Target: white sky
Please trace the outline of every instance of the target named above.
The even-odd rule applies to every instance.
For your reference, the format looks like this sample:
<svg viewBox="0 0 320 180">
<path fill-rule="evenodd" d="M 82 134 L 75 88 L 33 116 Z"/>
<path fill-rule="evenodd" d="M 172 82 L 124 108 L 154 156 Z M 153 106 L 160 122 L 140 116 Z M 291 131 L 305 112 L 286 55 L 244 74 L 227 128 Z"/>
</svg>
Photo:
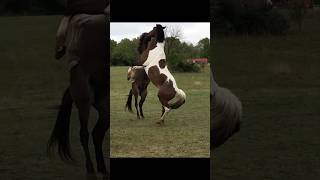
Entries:
<svg viewBox="0 0 320 180">
<path fill-rule="evenodd" d="M 206 37 L 210 39 L 210 23 L 167 23 L 156 22 L 152 23 L 110 23 L 110 38 L 118 42 L 125 38 L 131 39 L 139 37 L 142 33 L 151 31 L 153 27 L 157 24 L 162 24 L 160 25 L 175 28 L 180 28 L 182 31 L 182 38 L 180 38 L 181 41 L 194 44 L 195 46 L 198 42 L 198 41 Z"/>
</svg>

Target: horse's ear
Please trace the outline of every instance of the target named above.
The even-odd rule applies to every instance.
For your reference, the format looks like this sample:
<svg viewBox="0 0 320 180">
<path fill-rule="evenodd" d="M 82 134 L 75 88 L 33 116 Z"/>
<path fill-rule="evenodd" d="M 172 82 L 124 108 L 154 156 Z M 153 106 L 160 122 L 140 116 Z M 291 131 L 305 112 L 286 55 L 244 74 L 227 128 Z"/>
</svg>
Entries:
<svg viewBox="0 0 320 180">
<path fill-rule="evenodd" d="M 167 27 L 165 26 L 163 27 L 161 28 L 164 29 Z"/>
</svg>

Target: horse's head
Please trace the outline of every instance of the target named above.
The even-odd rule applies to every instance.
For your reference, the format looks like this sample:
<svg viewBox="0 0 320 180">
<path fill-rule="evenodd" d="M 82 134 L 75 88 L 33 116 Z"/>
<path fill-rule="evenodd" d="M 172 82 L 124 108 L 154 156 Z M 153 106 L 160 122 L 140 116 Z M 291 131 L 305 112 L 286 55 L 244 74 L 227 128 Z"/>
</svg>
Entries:
<svg viewBox="0 0 320 180">
<path fill-rule="evenodd" d="M 148 36 L 151 37 L 155 37 L 157 40 L 157 42 L 163 42 L 165 40 L 164 31 L 164 30 L 166 27 L 161 26 L 163 25 L 157 24 L 156 25 L 153 29 L 153 30 L 148 33 Z"/>
</svg>

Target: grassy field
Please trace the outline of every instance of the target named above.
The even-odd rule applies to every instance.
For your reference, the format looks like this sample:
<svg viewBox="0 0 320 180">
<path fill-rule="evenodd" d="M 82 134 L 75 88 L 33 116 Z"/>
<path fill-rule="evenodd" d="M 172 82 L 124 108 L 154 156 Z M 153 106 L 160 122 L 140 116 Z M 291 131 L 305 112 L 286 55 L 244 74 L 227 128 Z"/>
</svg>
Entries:
<svg viewBox="0 0 320 180">
<path fill-rule="evenodd" d="M 286 179 L 297 180 L 305 179 L 312 180 L 319 179 L 320 174 L 320 71 L 320 14 L 310 15 L 304 21 L 303 32 L 299 33 L 294 28 L 287 37 L 217 37 L 213 39 L 213 45 L 212 54 L 216 80 L 220 85 L 231 89 L 241 100 L 243 104 L 243 120 L 241 130 L 227 142 L 213 153 L 214 169 L 214 179 L 219 180 L 241 179 L 252 180 L 282 180 Z"/>
<path fill-rule="evenodd" d="M 59 104 L 63 91 L 67 87 L 69 76 L 66 61 L 59 62 L 54 59 L 54 47 L 55 33 L 57 29 L 60 18 L 59 16 L 41 16 L 39 17 L 0 17 L 1 26 L 0 31 L 0 119 L 0 179 L 5 180 L 10 180 L 77 179 L 86 179 L 84 175 L 84 161 L 82 149 L 79 140 L 79 123 L 76 112 L 74 111 L 71 122 L 71 146 L 74 155 L 77 162 L 75 166 L 64 164 L 57 156 L 50 158 L 46 156 L 46 144 L 54 124 L 57 112 L 53 107 Z M 96 117 L 95 111 L 92 111 L 92 116 L 90 122 L 90 129 L 94 125 Z M 92 155 L 95 151 L 91 150 Z"/>
<path fill-rule="evenodd" d="M 186 103 L 176 110 L 169 113 L 165 121 L 166 125 L 163 127 L 159 127 L 154 123 L 159 120 L 161 113 L 161 105 L 157 96 L 157 90 L 151 82 L 148 88 L 148 95 L 143 107 L 145 116 L 143 120 L 136 119 L 136 114 L 132 114 L 123 110 L 127 99 L 127 95 L 131 87 L 131 83 L 126 80 L 127 71 L 127 67 L 111 67 L 111 88 L 110 92 L 111 100 L 111 157 L 209 157 L 209 103 L 209 93 L 210 89 L 209 74 L 209 70 L 208 66 L 202 73 L 179 73 L 173 74 L 177 82 L 178 86 L 186 92 L 187 98 Z"/>
</svg>

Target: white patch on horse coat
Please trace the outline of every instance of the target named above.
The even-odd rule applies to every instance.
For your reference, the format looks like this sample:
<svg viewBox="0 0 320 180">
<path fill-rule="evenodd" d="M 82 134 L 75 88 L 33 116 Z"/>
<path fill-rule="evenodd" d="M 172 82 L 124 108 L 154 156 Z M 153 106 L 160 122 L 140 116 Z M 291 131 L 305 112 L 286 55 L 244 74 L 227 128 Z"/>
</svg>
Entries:
<svg viewBox="0 0 320 180">
<path fill-rule="evenodd" d="M 149 54 L 147 59 L 144 63 L 146 73 L 148 74 L 149 68 L 153 66 L 155 66 L 159 69 L 160 73 L 166 75 L 167 77 L 166 81 L 172 80 L 171 81 L 173 82 L 173 86 L 176 91 L 177 91 L 178 88 L 176 82 L 174 78 L 170 72 L 167 67 L 167 64 L 163 69 L 159 67 L 159 62 L 161 59 L 165 59 L 166 61 L 166 56 L 164 50 L 164 43 L 165 42 L 161 43 L 158 42 L 155 48 L 149 51 Z"/>
</svg>

